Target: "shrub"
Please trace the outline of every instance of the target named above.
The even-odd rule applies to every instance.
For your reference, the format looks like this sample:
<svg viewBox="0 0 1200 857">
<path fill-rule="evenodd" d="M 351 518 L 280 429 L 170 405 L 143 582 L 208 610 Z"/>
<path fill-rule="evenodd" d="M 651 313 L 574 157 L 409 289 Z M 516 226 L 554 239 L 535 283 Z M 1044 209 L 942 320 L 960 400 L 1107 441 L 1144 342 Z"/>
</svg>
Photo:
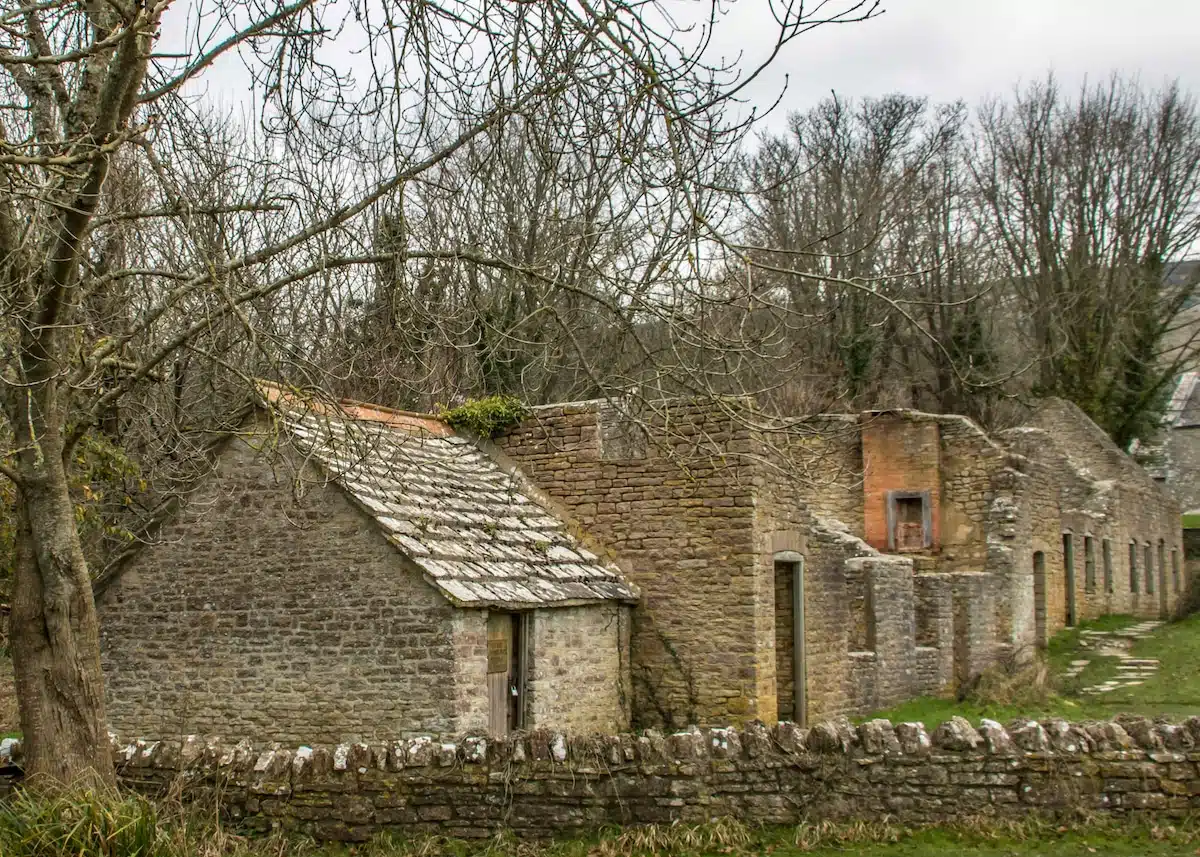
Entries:
<svg viewBox="0 0 1200 857">
<path fill-rule="evenodd" d="M 1022 708 L 1033 708 L 1046 704 L 1054 694 L 1049 666 L 1041 652 L 1035 652 L 1032 657 L 1022 658 L 1012 656 L 985 670 L 959 692 L 962 699 L 981 706 L 1014 706 Z"/>
<path fill-rule="evenodd" d="M 517 424 L 528 415 L 529 410 L 523 402 L 514 396 L 504 395 L 496 395 L 480 399 L 470 399 L 463 404 L 452 409 L 438 408 L 437 416 L 455 429 L 468 431 L 480 437 L 491 439 L 497 437 Z"/>
</svg>

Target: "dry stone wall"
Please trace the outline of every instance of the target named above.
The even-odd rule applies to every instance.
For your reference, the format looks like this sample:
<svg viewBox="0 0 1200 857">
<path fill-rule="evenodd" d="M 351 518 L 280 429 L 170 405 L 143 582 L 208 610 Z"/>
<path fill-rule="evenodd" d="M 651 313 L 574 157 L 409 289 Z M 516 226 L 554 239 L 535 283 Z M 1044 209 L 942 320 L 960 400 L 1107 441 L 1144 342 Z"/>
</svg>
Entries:
<svg viewBox="0 0 1200 857">
<path fill-rule="evenodd" d="M 770 728 L 754 723 L 742 730 L 693 728 L 679 733 L 570 738 L 560 733 L 531 733 L 496 742 L 474 737 L 441 744 L 426 737 L 385 743 L 291 748 L 223 744 L 191 737 L 182 741 L 114 743 L 114 755 L 124 784 L 155 794 L 177 785 L 188 799 L 214 799 L 246 828 L 299 830 L 327 839 L 364 840 L 381 830 L 478 838 L 506 828 L 525 836 L 553 836 L 615 824 L 702 822 L 727 815 L 751 822 L 789 824 L 811 818 L 878 819 L 886 816 L 907 823 L 935 822 L 970 815 L 1009 816 L 1080 811 L 1123 814 L 1150 810 L 1165 815 L 1185 815 L 1200 808 L 1200 717 L 1177 725 L 1134 718 L 1088 723 L 1017 721 L 1007 727 L 985 720 L 978 729 L 958 717 L 928 734 L 920 724 L 873 721 L 854 727 L 846 720 L 823 722 L 808 731 L 787 722 Z M 20 747 L 9 740 L 0 749 L 0 796 L 19 776 Z"/>
</svg>

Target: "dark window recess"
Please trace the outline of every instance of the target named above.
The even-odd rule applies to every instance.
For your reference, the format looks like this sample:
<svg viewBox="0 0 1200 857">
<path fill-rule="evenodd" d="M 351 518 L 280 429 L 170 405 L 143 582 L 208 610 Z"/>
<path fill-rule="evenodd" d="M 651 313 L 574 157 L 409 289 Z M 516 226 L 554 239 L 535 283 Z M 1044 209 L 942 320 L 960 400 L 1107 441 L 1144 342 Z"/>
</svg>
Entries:
<svg viewBox="0 0 1200 857">
<path fill-rule="evenodd" d="M 1165 594 L 1168 590 L 1166 575 L 1166 553 L 1164 540 L 1160 539 L 1157 546 L 1157 570 L 1160 587 L 1160 594 Z"/>
<path fill-rule="evenodd" d="M 1137 564 L 1137 554 L 1138 552 L 1136 543 L 1131 542 L 1129 546 L 1129 582 L 1130 592 L 1135 594 L 1139 592 L 1139 580 Z"/>
<path fill-rule="evenodd" d="M 1096 566 L 1094 544 L 1094 539 L 1090 536 L 1085 535 L 1084 540 L 1085 566 L 1085 590 L 1090 593 L 1095 591 L 1096 581 Z"/>
<path fill-rule="evenodd" d="M 1144 569 L 1146 580 L 1146 585 L 1145 590 L 1147 594 L 1154 594 L 1155 590 L 1154 569 L 1154 557 L 1152 545 L 1146 542 L 1144 549 L 1145 565 Z"/>
<path fill-rule="evenodd" d="M 918 551 L 932 546 L 932 512 L 929 492 L 915 492 L 893 491 L 888 493 L 887 506 L 888 528 L 888 546 L 890 550 L 903 551 Z"/>
<path fill-rule="evenodd" d="M 1104 584 L 1105 592 L 1114 593 L 1113 562 L 1110 539 L 1103 539 L 1102 544 L 1102 556 L 1104 575 Z"/>
</svg>

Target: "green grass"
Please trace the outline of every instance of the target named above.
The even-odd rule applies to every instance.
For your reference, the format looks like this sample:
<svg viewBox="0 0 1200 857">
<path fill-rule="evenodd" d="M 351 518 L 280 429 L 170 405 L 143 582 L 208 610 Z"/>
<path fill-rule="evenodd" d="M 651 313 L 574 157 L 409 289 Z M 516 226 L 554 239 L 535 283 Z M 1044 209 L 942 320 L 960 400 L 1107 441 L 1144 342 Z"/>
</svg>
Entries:
<svg viewBox="0 0 1200 857">
<path fill-rule="evenodd" d="M 933 828 L 902 835 L 894 841 L 882 843 L 828 846 L 804 852 L 793 849 L 790 853 L 803 853 L 817 857 L 852 854 L 862 857 L 937 857 L 955 855 L 970 857 L 1012 857 L 1016 855 L 1039 855 L 1043 857 L 1148 857 L 1154 855 L 1195 855 L 1196 843 L 1188 837 L 1167 829 L 1127 829 L 1107 825 L 1093 829 L 1047 830 L 1036 838 L 1002 833 L 988 834 L 959 829 Z M 788 855 L 789 851 L 781 850 L 775 854 Z"/>
<path fill-rule="evenodd" d="M 0 807 L 0 853 L 7 857 L 263 857 L 675 857 L 789 857 L 855 854 L 882 857 L 1040 855 L 1051 857 L 1195 854 L 1200 843 L 1200 820 L 1155 821 L 1149 817 L 1117 818 L 1079 816 L 1059 821 L 1028 816 L 1007 820 L 965 817 L 950 825 L 911 829 L 881 821 L 840 822 L 823 821 L 792 826 L 754 827 L 727 818 L 700 825 L 675 824 L 632 828 L 611 828 L 590 836 L 572 836 L 538 844 L 509 834 L 471 843 L 426 835 L 408 838 L 381 836 L 371 843 L 353 845 L 323 844 L 298 836 L 247 837 L 215 822 L 214 815 L 167 801 L 157 804 L 136 796 L 75 792 L 65 795 L 37 798 L 22 794 Z"/>
<path fill-rule="evenodd" d="M 1182 529 L 1200 529 L 1200 513 L 1190 513 L 1182 515 Z"/>
<path fill-rule="evenodd" d="M 1156 658 L 1161 662 L 1158 672 L 1140 685 L 1094 695 L 1080 693 L 1082 689 L 1116 675 L 1117 658 L 1098 657 L 1093 650 L 1079 649 L 1082 630 L 1116 630 L 1139 621 L 1129 616 L 1110 616 L 1080 624 L 1055 636 L 1048 647 L 1046 657 L 1053 679 L 1054 692 L 1038 703 L 1019 705 L 923 697 L 869 716 L 890 718 L 894 722 L 921 721 L 931 728 L 957 714 L 975 722 L 984 717 L 1004 722 L 1019 717 L 1081 719 L 1107 719 L 1124 712 L 1152 717 L 1163 714 L 1179 718 L 1200 714 L 1200 618 L 1199 614 L 1163 626 L 1148 638 L 1136 642 L 1131 651 L 1135 657 Z M 1083 657 L 1092 661 L 1076 679 L 1063 679 L 1063 674 L 1071 661 Z"/>
</svg>

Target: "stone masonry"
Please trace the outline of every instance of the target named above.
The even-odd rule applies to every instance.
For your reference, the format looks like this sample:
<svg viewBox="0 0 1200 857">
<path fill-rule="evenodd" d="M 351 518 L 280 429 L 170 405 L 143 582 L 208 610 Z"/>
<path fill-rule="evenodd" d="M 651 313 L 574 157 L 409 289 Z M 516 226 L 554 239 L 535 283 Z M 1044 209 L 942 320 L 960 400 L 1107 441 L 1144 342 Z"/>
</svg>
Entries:
<svg viewBox="0 0 1200 857">
<path fill-rule="evenodd" d="M 199 731 L 280 742 L 361 740 L 421 734 L 453 734 L 489 728 L 489 610 L 453 605 L 387 538 L 375 520 L 299 451 L 260 432 L 230 440 L 213 473 L 184 508 L 165 523 L 155 543 L 140 551 L 98 596 L 110 729 L 158 739 Z M 531 728 L 559 728 L 583 733 L 616 731 L 629 725 L 628 606 L 615 600 L 562 606 L 526 607 L 525 724 Z"/>
<path fill-rule="evenodd" d="M 113 743 L 120 781 L 151 795 L 177 788 L 188 800 L 218 800 L 225 813 L 246 828 L 297 830 L 325 839 L 365 840 L 381 830 L 480 838 L 506 828 L 521 836 L 550 837 L 612 825 L 708 821 L 731 816 L 752 823 L 794 824 L 807 819 L 875 820 L 885 816 L 902 823 L 928 823 L 971 816 L 1012 816 L 1155 811 L 1158 816 L 1189 816 L 1200 808 L 1200 717 L 1179 725 L 1123 717 L 1114 722 L 1015 721 L 1006 727 L 985 719 L 977 730 L 959 717 L 928 734 L 922 725 L 874 720 L 855 727 L 845 720 L 818 723 L 810 731 L 785 722 L 773 728 L 754 723 L 743 729 L 691 729 L 677 733 L 578 738 L 550 732 L 519 734 L 498 742 L 476 737 L 450 742 L 427 738 L 349 745 L 286 747 L 224 744 L 189 736 L 181 741 Z M 0 749 L 0 796 L 19 775 L 20 745 L 8 740 Z"/>
<path fill-rule="evenodd" d="M 996 664 L 1028 656 L 1065 625 L 1116 611 L 1157 619 L 1181 609 L 1188 580 L 1176 502 L 1074 406 L 1050 399 L 1020 428 L 990 436 L 965 417 L 904 411 L 818 416 L 778 432 L 747 416 L 748 403 L 665 403 L 653 412 L 626 411 L 602 401 L 543 407 L 496 443 L 606 548 L 644 595 L 631 620 L 632 710 L 635 725 L 720 725 L 865 713 L 915 696 L 953 692 Z M 796 630 L 802 632 L 803 710 L 796 711 Z M 803 587 L 803 614 L 798 618 L 791 605 L 797 578 Z"/>
<path fill-rule="evenodd" d="M 600 400 L 542 407 L 493 443 L 471 443 L 434 419 L 350 402 L 336 406 L 349 422 L 327 427 L 306 413 L 298 440 L 332 444 L 314 459 L 304 448 L 269 450 L 262 432 L 234 440 L 219 458 L 216 475 L 98 597 L 112 728 L 149 739 L 210 732 L 290 743 L 500 730 L 495 715 L 526 727 L 608 733 L 628 727 L 720 727 L 868 713 L 922 695 L 955 693 L 997 664 L 1027 657 L 1065 625 L 1116 611 L 1156 620 L 1180 610 L 1188 584 L 1177 503 L 1076 408 L 1057 399 L 1044 402 L 1024 426 L 990 436 L 965 417 L 900 410 L 812 417 L 785 428 L 759 419 L 748 401 L 672 401 L 640 410 Z M 356 420 L 367 420 L 374 447 L 334 448 Z M 492 638 L 511 620 L 526 650 Z M 395 435 L 392 425 L 421 427 L 421 436 Z M 519 719 L 506 700 L 521 697 Z"/>
</svg>

